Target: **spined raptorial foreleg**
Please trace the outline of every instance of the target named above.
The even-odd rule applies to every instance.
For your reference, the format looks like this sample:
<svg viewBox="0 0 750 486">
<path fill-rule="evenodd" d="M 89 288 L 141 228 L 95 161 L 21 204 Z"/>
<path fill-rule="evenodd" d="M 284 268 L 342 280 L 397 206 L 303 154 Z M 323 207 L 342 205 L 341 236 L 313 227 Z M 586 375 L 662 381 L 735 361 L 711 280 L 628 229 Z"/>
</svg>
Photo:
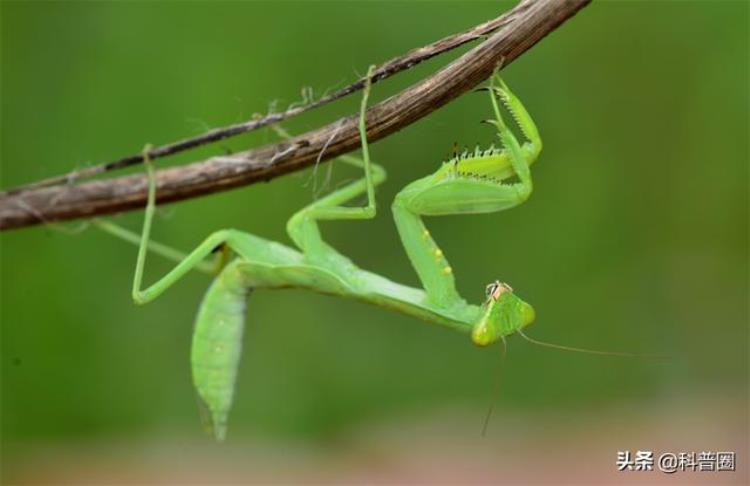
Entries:
<svg viewBox="0 0 750 486">
<path fill-rule="evenodd" d="M 455 288 L 452 268 L 422 222 L 422 215 L 439 215 L 481 213 L 498 211 L 514 207 L 527 199 L 533 189 L 529 166 L 538 153 L 541 144 L 536 128 L 527 111 L 496 75 L 489 87 L 491 102 L 496 118 L 492 123 L 497 129 L 503 150 L 460 157 L 450 161 L 434 174 L 414 182 L 402 190 L 396 197 L 393 204 L 393 214 L 404 247 L 432 303 L 446 307 L 460 304 L 462 300 Z M 521 146 L 511 130 L 506 125 L 500 112 L 498 98 L 504 103 L 530 139 L 525 148 Z M 514 175 L 519 179 L 517 183 L 508 183 L 503 180 Z"/>
<path fill-rule="evenodd" d="M 506 83 L 502 80 L 496 71 L 493 75 L 491 88 L 511 114 L 526 139 L 521 146 L 523 150 L 526 160 L 530 162 L 537 158 L 542 149 L 542 141 L 535 123 L 521 102 L 508 87 Z M 497 118 L 502 121 L 497 104 L 492 104 Z"/>
</svg>

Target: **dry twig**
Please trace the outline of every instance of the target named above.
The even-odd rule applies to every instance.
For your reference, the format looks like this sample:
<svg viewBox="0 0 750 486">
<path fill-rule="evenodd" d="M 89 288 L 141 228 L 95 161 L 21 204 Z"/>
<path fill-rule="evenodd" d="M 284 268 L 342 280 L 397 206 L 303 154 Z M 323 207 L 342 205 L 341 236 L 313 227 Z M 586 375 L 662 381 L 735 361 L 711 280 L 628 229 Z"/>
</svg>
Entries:
<svg viewBox="0 0 750 486">
<path fill-rule="evenodd" d="M 500 60 L 508 64 L 586 5 L 591 0 L 524 0 L 513 9 L 497 19 L 481 25 L 459 36 L 477 37 L 483 28 L 503 26 L 485 41 L 436 73 L 388 99 L 370 108 L 367 113 L 368 139 L 375 141 L 406 127 L 469 90 L 487 78 Z M 283 142 L 227 156 L 220 156 L 182 166 L 158 171 L 158 202 L 162 203 L 181 200 L 270 179 L 308 166 L 320 158 L 326 160 L 358 148 L 360 143 L 357 128 L 358 117 L 353 115 Z M 33 188 L 0 195 L 0 229 L 18 228 L 44 222 L 77 219 L 142 207 L 145 203 L 147 184 L 144 174 L 72 185 Z M 420 61 L 446 50 L 435 46 L 446 39 L 426 48 L 433 54 L 420 57 L 418 50 L 378 67 L 381 79 L 408 66 L 409 56 Z M 358 82 L 330 96 L 327 102 L 359 89 Z M 189 142 L 196 146 L 202 144 L 188 140 L 165 146 L 172 147 Z M 232 127 L 227 127 L 228 133 L 218 139 L 231 135 Z M 274 119 L 264 124 L 280 121 Z M 313 108 L 307 105 L 303 111 Z M 319 106 L 325 98 L 314 105 Z"/>
</svg>

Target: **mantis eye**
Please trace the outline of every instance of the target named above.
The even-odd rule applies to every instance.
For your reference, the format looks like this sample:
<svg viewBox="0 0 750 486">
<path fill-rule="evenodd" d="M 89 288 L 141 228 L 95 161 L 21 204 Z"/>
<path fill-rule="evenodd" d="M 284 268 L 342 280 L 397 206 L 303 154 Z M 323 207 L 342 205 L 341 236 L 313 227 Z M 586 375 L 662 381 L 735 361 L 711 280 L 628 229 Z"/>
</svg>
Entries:
<svg viewBox="0 0 750 486">
<path fill-rule="evenodd" d="M 495 292 L 500 283 L 499 281 L 494 281 L 496 282 L 491 283 L 486 286 L 486 298 L 489 299 Z"/>
<path fill-rule="evenodd" d="M 487 300 L 491 299 L 496 301 L 504 292 L 511 292 L 514 290 L 507 284 L 497 280 L 486 287 L 486 296 Z"/>
</svg>

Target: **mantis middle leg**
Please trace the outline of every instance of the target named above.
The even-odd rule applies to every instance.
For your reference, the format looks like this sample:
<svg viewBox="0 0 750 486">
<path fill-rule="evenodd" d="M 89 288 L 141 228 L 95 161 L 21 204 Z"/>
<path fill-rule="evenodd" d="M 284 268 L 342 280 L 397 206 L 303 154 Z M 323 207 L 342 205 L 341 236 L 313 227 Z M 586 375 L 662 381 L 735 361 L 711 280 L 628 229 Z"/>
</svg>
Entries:
<svg viewBox="0 0 750 486">
<path fill-rule="evenodd" d="M 370 162 L 366 129 L 366 111 L 374 65 L 368 69 L 367 81 L 363 93 L 360 110 L 359 129 L 362 147 L 362 159 L 350 156 L 339 157 L 345 162 L 364 169 L 364 178 L 351 183 L 340 189 L 335 191 L 307 206 L 291 217 L 287 224 L 287 231 L 290 237 L 303 252 L 308 263 L 328 268 L 334 267 L 340 269 L 353 265 L 348 258 L 340 254 L 323 240 L 318 225 L 318 220 L 352 220 L 373 218 L 376 213 L 375 187 L 386 179 L 386 173 L 383 167 Z M 363 193 L 367 193 L 367 204 L 362 207 L 349 207 L 341 205 Z"/>
</svg>

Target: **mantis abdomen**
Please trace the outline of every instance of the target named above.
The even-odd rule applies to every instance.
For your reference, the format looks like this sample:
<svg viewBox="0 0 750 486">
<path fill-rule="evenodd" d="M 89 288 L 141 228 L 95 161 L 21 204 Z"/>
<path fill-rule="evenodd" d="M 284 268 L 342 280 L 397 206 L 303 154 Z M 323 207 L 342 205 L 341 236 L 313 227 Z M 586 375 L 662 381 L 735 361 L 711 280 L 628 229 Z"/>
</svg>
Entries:
<svg viewBox="0 0 750 486">
<path fill-rule="evenodd" d="M 227 419 L 232 402 L 234 389 L 241 352 L 247 299 L 251 290 L 242 279 L 235 264 L 230 264 L 218 275 L 203 298 L 196 321 L 192 344 L 191 358 L 193 381 L 206 414 L 211 431 L 217 440 L 223 440 L 226 433 Z"/>
</svg>

